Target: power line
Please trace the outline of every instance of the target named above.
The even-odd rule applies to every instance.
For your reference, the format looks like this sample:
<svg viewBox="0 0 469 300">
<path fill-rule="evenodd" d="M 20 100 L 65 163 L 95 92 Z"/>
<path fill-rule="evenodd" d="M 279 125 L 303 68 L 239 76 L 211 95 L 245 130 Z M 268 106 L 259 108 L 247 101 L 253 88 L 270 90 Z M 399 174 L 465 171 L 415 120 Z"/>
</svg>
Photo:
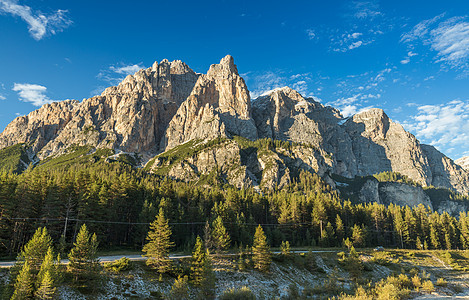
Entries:
<svg viewBox="0 0 469 300">
<path fill-rule="evenodd" d="M 222 222 L 225 224 L 235 225 L 256 226 L 277 226 L 281 227 L 296 226 L 313 226 L 313 224 L 305 222 L 299 223 L 250 223 L 228 222 Z M 72 221 L 86 223 L 110 224 L 125 225 L 149 225 L 152 223 L 144 222 L 130 222 L 114 221 L 92 220 L 88 219 L 68 218 L 68 221 Z M 0 217 L 0 220 L 7 220 L 28 222 L 31 221 L 46 221 L 65 222 L 66 218 L 8 218 Z M 203 225 L 207 222 L 169 222 L 168 225 Z M 400 233 L 395 230 L 379 230 L 368 228 L 367 227 L 367 231 L 382 233 Z M 353 227 L 347 226 L 343 227 L 349 229 Z"/>
</svg>

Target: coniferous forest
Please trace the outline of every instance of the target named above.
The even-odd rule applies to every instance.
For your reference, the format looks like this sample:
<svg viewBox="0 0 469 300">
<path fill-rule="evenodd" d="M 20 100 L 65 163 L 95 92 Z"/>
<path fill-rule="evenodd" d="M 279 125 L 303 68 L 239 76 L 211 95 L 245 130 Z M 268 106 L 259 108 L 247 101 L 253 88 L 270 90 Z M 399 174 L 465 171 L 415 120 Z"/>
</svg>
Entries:
<svg viewBox="0 0 469 300">
<path fill-rule="evenodd" d="M 467 249 L 469 245 L 469 216 L 463 212 L 457 218 L 445 212 L 441 214 L 421 205 L 412 208 L 389 205 L 354 203 L 349 199 L 342 196 L 315 174 L 301 172 L 289 186 L 280 190 L 267 190 L 260 192 L 249 189 L 241 190 L 224 184 L 215 176 L 205 184 L 184 183 L 145 173 L 120 162 L 100 163 L 83 166 L 78 164 L 61 167 L 29 169 L 21 174 L 3 172 L 0 176 L 0 250 L 2 256 L 14 257 L 31 237 L 38 227 L 47 227 L 53 240 L 61 243 L 62 247 L 70 247 L 82 225 L 86 224 L 91 232 L 97 232 L 100 248 L 109 249 L 120 247 L 138 249 L 143 247 L 150 226 L 161 209 L 168 220 L 176 250 L 191 250 L 198 236 L 204 236 L 204 230 L 217 231 L 221 225 L 229 238 L 223 247 L 230 248 L 252 245 L 252 238 L 259 224 L 263 227 L 269 243 L 272 247 L 279 247 L 283 241 L 288 241 L 292 247 L 339 247 L 346 241 L 357 247 L 385 246 L 412 249 Z"/>
</svg>

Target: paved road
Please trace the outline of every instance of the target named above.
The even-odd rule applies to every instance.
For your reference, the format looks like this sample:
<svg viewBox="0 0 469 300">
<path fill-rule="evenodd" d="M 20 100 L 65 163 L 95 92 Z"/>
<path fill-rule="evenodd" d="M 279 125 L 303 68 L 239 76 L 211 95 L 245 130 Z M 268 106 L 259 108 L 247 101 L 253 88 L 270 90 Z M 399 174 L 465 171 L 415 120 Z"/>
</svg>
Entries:
<svg viewBox="0 0 469 300">
<path fill-rule="evenodd" d="M 106 262 L 115 261 L 120 259 L 126 257 L 133 261 L 143 261 L 147 259 L 147 258 L 141 255 L 113 255 L 111 256 L 100 256 L 99 259 L 102 262 Z M 0 268 L 8 268 L 12 267 L 15 263 L 15 261 L 7 261 L 5 262 L 0 262 Z M 170 255 L 169 258 L 172 259 L 182 259 L 191 257 L 191 255 Z M 332 253 L 339 252 L 339 250 L 316 250 L 311 253 Z M 307 253 L 310 251 L 304 250 L 297 251 L 292 251 L 292 253 Z M 70 260 L 64 259 L 60 261 L 63 264 L 68 264 Z M 224 255 L 232 256 L 237 255 L 236 253 L 229 253 Z M 273 254 L 280 254 L 280 251 L 274 251 Z"/>
</svg>

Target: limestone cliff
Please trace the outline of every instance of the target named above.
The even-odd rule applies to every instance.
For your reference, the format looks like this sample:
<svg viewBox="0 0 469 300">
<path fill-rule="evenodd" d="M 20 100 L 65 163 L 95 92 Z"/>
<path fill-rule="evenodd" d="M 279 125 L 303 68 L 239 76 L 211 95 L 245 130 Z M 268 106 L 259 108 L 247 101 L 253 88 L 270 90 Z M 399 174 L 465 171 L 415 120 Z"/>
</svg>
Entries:
<svg viewBox="0 0 469 300">
<path fill-rule="evenodd" d="M 463 157 L 459 159 L 455 160 L 455 163 L 459 165 L 466 170 L 469 171 L 469 156 L 464 156 L 466 157 Z"/>
<path fill-rule="evenodd" d="M 39 109 L 26 116 L 16 118 L 5 130 L 0 136 L 0 149 L 20 142 L 32 144 L 39 157 L 43 158 L 60 153 L 71 145 L 91 145 L 97 147 L 120 149 L 127 152 L 157 152 L 159 143 L 167 125 L 179 106 L 191 92 L 198 77 L 189 67 L 180 61 L 169 62 L 164 59 L 160 64 L 156 63 L 150 68 L 141 70 L 134 74 L 126 77 L 118 86 L 107 88 L 101 95 L 86 99 L 81 102 L 69 100 L 45 105 Z"/>
<path fill-rule="evenodd" d="M 219 64 L 212 65 L 206 75 L 201 75 L 197 81 L 191 93 L 185 102 L 180 106 L 175 115 L 170 122 L 160 148 L 167 150 L 193 139 L 204 139 L 208 140 L 218 137 L 231 137 L 235 135 L 245 137 L 253 140 L 257 138 L 257 130 L 251 116 L 251 102 L 248 89 L 244 81 L 239 75 L 236 66 L 232 57 L 228 55 L 221 60 Z"/>
</svg>

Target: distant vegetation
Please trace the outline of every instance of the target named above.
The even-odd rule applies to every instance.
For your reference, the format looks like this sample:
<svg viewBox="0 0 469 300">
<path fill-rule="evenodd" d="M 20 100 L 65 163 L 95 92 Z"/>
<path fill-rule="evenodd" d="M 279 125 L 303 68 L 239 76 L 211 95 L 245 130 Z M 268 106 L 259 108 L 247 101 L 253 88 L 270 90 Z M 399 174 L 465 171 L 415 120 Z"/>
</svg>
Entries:
<svg viewBox="0 0 469 300">
<path fill-rule="evenodd" d="M 26 169 L 29 163 L 29 158 L 26 153 L 25 144 L 16 144 L 18 145 L 11 146 L 0 150 L 0 171 L 4 171 L 16 173 L 20 173 Z"/>
</svg>

